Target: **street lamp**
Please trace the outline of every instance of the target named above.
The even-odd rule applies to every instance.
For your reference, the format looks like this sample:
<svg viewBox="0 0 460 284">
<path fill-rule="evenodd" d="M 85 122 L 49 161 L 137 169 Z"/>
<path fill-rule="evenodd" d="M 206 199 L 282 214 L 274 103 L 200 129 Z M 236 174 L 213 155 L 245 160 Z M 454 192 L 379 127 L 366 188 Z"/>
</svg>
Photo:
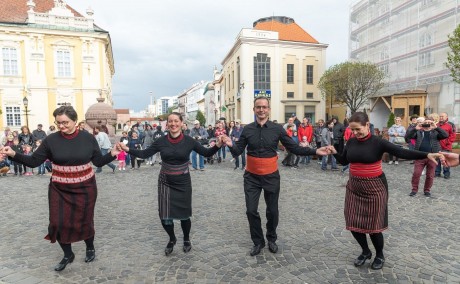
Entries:
<svg viewBox="0 0 460 284">
<path fill-rule="evenodd" d="M 29 127 L 28 118 L 28 101 L 27 97 L 24 97 L 23 99 L 23 103 L 25 110 L 26 122 L 26 126 Z"/>
</svg>

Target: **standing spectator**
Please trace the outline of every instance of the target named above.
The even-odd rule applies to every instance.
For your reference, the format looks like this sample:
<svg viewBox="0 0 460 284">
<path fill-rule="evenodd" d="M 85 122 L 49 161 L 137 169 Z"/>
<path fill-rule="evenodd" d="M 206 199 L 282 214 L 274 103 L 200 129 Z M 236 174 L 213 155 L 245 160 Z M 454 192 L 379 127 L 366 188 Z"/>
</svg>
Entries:
<svg viewBox="0 0 460 284">
<path fill-rule="evenodd" d="M 324 128 L 325 127 L 324 124 L 325 123 L 323 119 L 319 119 L 317 123 L 317 125 L 314 130 L 314 134 L 316 146 L 316 148 L 320 148 L 321 147 L 321 143 L 322 131 Z"/>
<path fill-rule="evenodd" d="M 126 157 L 127 153 L 126 152 L 122 150 L 117 156 L 118 163 L 118 167 L 119 171 L 125 171 L 126 169 Z"/>
<path fill-rule="evenodd" d="M 123 127 L 123 131 L 127 132 L 127 134 L 130 130 L 131 128 L 131 122 L 129 121 L 127 121 Z"/>
<path fill-rule="evenodd" d="M 213 125 L 208 125 L 207 131 L 208 135 L 208 137 L 215 137 L 214 134 L 214 130 L 212 126 Z"/>
<path fill-rule="evenodd" d="M 337 122 L 335 124 L 334 122 L 334 118 L 327 123 L 327 127 L 322 130 L 321 137 L 321 147 L 332 146 L 333 136 L 333 129 Z M 331 160 L 331 170 L 336 171 L 338 170 L 335 157 L 331 154 L 327 155 L 322 158 L 321 168 L 323 171 L 327 170 L 328 158 Z"/>
<path fill-rule="evenodd" d="M 241 134 L 243 130 L 243 126 L 241 125 L 241 121 L 237 119 L 235 122 L 235 127 L 232 132 L 231 137 L 230 137 L 234 143 L 238 141 L 239 141 Z M 243 150 L 240 156 L 241 156 L 241 165 L 242 165 L 241 169 L 244 170 L 246 166 L 246 156 L 245 149 L 243 149 Z M 239 156 L 236 156 L 235 159 L 235 166 L 234 170 L 238 169 L 240 164 L 239 160 L 240 160 Z"/>
<path fill-rule="evenodd" d="M 142 150 L 142 141 L 139 139 L 138 134 L 137 132 L 133 131 L 132 134 L 132 136 L 127 146 L 132 149 L 141 150 Z M 131 169 L 134 170 L 135 168 L 135 164 L 137 164 L 137 169 L 139 169 L 142 161 L 140 158 L 136 158 L 136 157 L 130 154 L 129 153 L 130 157 L 131 165 Z M 135 126 L 132 127 L 135 128 Z"/>
<path fill-rule="evenodd" d="M 407 129 L 405 136 L 405 140 L 408 145 L 409 150 L 413 150 L 415 146 L 415 143 L 416 139 L 410 139 L 407 134 L 413 129 L 417 126 L 417 120 L 418 116 L 417 114 L 413 114 L 410 118 L 410 123 Z"/>
<path fill-rule="evenodd" d="M 154 142 L 155 142 L 162 137 L 165 136 L 165 133 L 162 129 L 161 125 L 157 125 L 159 126 L 156 126 L 156 130 L 153 135 Z M 153 162 L 152 166 L 155 164 L 157 159 L 158 159 L 158 161 L 161 165 L 161 157 L 159 152 L 154 155 L 153 154 L 152 161 Z"/>
<path fill-rule="evenodd" d="M 188 127 L 186 123 L 185 122 L 182 126 L 182 132 L 185 134 L 183 135 L 190 136 L 190 129 L 188 129 Z"/>
<path fill-rule="evenodd" d="M 22 126 L 21 129 L 21 133 L 18 134 L 18 137 L 20 145 L 28 145 L 33 146 L 35 142 L 35 140 L 33 136 L 30 132 L 29 128 L 26 126 Z"/>
<path fill-rule="evenodd" d="M 190 136 L 194 139 L 200 142 L 201 145 L 204 145 L 207 141 L 208 135 L 206 131 L 203 127 L 200 126 L 200 122 L 197 120 L 194 121 L 194 126 L 190 131 Z M 199 166 L 200 171 L 204 171 L 204 157 L 196 152 L 196 151 L 192 150 L 191 154 L 192 160 L 192 166 L 193 170 L 197 170 Z M 198 166 L 197 163 L 197 156 L 198 154 L 199 164 Z"/>
<path fill-rule="evenodd" d="M 297 129 L 298 133 L 298 137 L 301 137 L 306 136 L 307 138 L 307 142 L 310 143 L 312 142 L 313 138 L 313 128 L 308 118 L 303 118 L 302 122 Z"/>
<path fill-rule="evenodd" d="M 32 132 L 33 138 L 34 136 L 34 141 L 40 140 L 44 140 L 46 137 L 47 136 L 46 132 L 42 129 L 43 127 L 43 125 L 42 124 L 38 124 L 37 127 L 37 129 Z"/>
<path fill-rule="evenodd" d="M 15 176 L 22 176 L 24 166 L 19 162 L 14 160 L 12 161 L 14 173 Z M 14 138 L 13 142 L 13 146 L 11 146 L 11 149 L 15 152 L 23 155 L 24 151 L 22 147 L 19 143 L 19 142 L 18 138 Z"/>
<path fill-rule="evenodd" d="M 123 130 L 122 132 L 122 136 L 119 141 L 120 142 L 126 145 L 128 145 L 130 140 L 130 137 L 128 136 L 128 132 Z M 125 164 L 128 165 L 130 164 L 130 156 L 128 153 L 125 158 Z"/>
<path fill-rule="evenodd" d="M 107 134 L 108 133 L 106 133 L 102 131 L 102 127 L 99 125 L 97 125 L 94 130 L 96 135 L 95 134 L 96 141 L 97 141 L 103 156 L 110 152 L 112 145 Z M 111 168 L 113 173 L 115 172 L 116 166 L 112 163 L 111 162 L 106 165 Z M 103 172 L 102 171 L 102 167 L 97 167 L 96 172 L 97 173 Z"/>
<path fill-rule="evenodd" d="M 445 139 L 449 137 L 448 133 L 443 129 L 436 125 L 433 118 L 429 116 L 423 123 L 419 123 L 416 128 L 411 130 L 407 137 L 416 139 L 415 150 L 427 153 L 438 153 L 441 149 L 440 140 Z M 426 158 L 427 159 L 417 160 L 414 163 L 414 171 L 412 177 L 412 190 L 409 195 L 414 196 L 417 194 L 421 175 L 424 168 L 426 167 L 426 177 L 424 187 L 424 194 L 427 198 L 431 196 L 430 190 L 432 186 L 434 179 L 436 164 Z"/>
<path fill-rule="evenodd" d="M 56 127 L 54 125 L 50 125 L 52 126 L 49 126 L 49 130 L 47 131 L 47 135 L 49 135 L 53 133 L 57 132 Z"/>
<path fill-rule="evenodd" d="M 10 133 L 11 132 L 9 127 L 7 127 L 9 126 L 5 127 L 3 132 L 0 135 L 0 146 L 4 146 L 6 144 L 7 138 L 7 137 Z"/>
<path fill-rule="evenodd" d="M 293 123 L 294 123 L 296 127 L 295 128 L 296 131 L 301 123 L 299 119 L 297 118 L 296 113 L 292 113 L 291 116 L 293 119 Z"/>
<path fill-rule="evenodd" d="M 78 123 L 78 127 L 79 131 L 88 132 L 85 128 L 86 127 L 86 123 L 85 121 L 81 121 Z"/>
<path fill-rule="evenodd" d="M 297 168 L 298 166 L 299 160 L 302 164 L 302 161 L 300 161 L 301 158 L 304 159 L 306 158 L 306 162 L 305 160 L 304 164 L 309 164 L 310 162 L 311 157 L 309 156 L 300 156 L 298 154 L 294 164 L 294 167 Z M 303 140 L 299 142 L 299 146 L 302 147 L 307 148 L 311 148 L 311 144 L 308 142 L 308 138 L 305 136 L 303 136 L 302 139 Z"/>
<path fill-rule="evenodd" d="M 217 137 L 221 136 L 222 135 L 227 135 L 226 129 L 224 128 L 224 124 L 222 121 L 218 121 L 217 123 L 216 121 L 216 127 L 214 132 L 214 136 Z M 225 144 L 221 147 L 219 148 L 218 153 L 218 161 L 225 161 L 226 156 L 225 145 Z"/>
<path fill-rule="evenodd" d="M 446 131 L 448 135 L 447 139 L 440 140 L 440 145 L 443 153 L 444 152 L 452 152 L 452 144 L 454 143 L 456 136 L 456 129 L 455 124 L 454 124 L 448 120 L 448 114 L 444 112 L 439 115 L 439 121 L 438 126 Z M 449 179 L 451 174 L 450 169 L 447 165 L 443 167 L 443 175 L 445 179 Z M 436 177 L 440 177 L 441 175 L 441 161 L 439 161 L 435 171 L 435 175 Z"/>
<path fill-rule="evenodd" d="M 294 162 L 292 158 L 293 156 L 291 152 L 287 149 L 285 149 L 286 153 L 285 152 L 285 157 L 282 162 L 283 165 L 287 167 L 292 167 Z M 287 135 L 292 139 L 294 131 L 293 132 L 293 128 L 296 126 L 294 125 L 288 125 L 286 131 Z M 296 143 L 297 145 L 299 144 L 297 143 Z"/>
<path fill-rule="evenodd" d="M 336 150 L 340 153 L 343 151 L 344 143 L 343 137 L 345 129 L 344 125 L 338 121 L 338 119 L 335 115 L 334 117 L 333 115 L 332 120 L 334 124 L 332 131 L 333 131 L 333 145 Z"/>
<path fill-rule="evenodd" d="M 44 162 L 38 166 L 38 171 L 37 175 L 44 175 L 45 173 L 45 162 Z M 35 144 L 35 148 L 33 149 L 34 153 L 39 147 L 42 143 L 42 140 L 36 140 Z"/>
<path fill-rule="evenodd" d="M 287 123 L 283 125 L 283 127 L 286 131 L 287 130 L 289 125 L 290 127 L 291 125 L 292 131 L 297 131 L 297 127 L 294 122 L 294 117 L 290 117 L 292 118 L 289 118 Z"/>
<path fill-rule="evenodd" d="M 392 125 L 388 131 L 389 138 L 389 142 L 390 142 L 401 147 L 402 147 L 401 142 L 405 141 L 404 136 L 405 138 L 406 130 L 402 124 L 401 126 L 401 121 L 402 121 L 400 117 L 396 117 L 395 120 L 395 124 Z M 399 164 L 398 160 L 400 159 L 396 156 L 393 156 L 393 155 L 389 153 L 389 160 L 388 164 L 393 164 L 397 165 Z M 402 137 L 403 139 L 399 138 Z"/>
<path fill-rule="evenodd" d="M 143 148 L 146 149 L 152 145 L 154 141 L 153 134 L 154 136 L 154 131 L 151 125 L 147 124 L 145 127 L 144 135 Z M 148 157 L 146 160 L 146 165 L 153 165 L 153 157 Z"/>
</svg>

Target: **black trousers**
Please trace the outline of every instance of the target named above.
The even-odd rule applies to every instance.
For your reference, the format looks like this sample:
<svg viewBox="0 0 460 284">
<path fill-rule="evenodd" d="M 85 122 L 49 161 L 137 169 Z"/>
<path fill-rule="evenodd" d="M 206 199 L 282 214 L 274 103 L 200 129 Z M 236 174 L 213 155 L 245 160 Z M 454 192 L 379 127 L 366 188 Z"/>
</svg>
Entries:
<svg viewBox="0 0 460 284">
<path fill-rule="evenodd" d="M 258 175 L 252 174 L 246 171 L 244 175 L 244 187 L 246 206 L 246 212 L 249 223 L 251 238 L 254 244 L 265 244 L 264 236 L 261 225 L 261 219 L 258 210 L 259 201 L 262 190 L 264 191 L 264 197 L 266 205 L 267 231 L 266 236 L 267 240 L 275 242 L 277 239 L 276 229 L 279 221 L 279 215 L 278 204 L 280 188 L 280 178 L 278 170 L 277 172 L 267 175 Z"/>
</svg>

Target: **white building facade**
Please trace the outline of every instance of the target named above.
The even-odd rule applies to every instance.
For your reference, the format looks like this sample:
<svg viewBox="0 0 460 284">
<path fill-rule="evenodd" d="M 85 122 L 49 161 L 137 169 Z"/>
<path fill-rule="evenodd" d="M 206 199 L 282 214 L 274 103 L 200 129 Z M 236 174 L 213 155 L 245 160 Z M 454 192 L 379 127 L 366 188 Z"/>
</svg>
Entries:
<svg viewBox="0 0 460 284">
<path fill-rule="evenodd" d="M 350 12 L 349 56 L 351 60 L 376 63 L 387 75 L 387 85 L 377 97 L 371 99 L 367 108 L 371 110 L 371 119 L 377 128 L 386 126 L 386 122 L 391 111 L 407 120 L 413 114 L 423 115 L 432 112 L 448 112 L 450 120 L 458 125 L 460 117 L 460 87 L 450 78 L 450 71 L 446 68 L 447 54 L 450 49 L 448 45 L 448 35 L 452 34 L 459 22 L 460 11 L 459 0 L 362 0 L 353 2 Z M 415 99 L 415 95 L 409 95 L 415 91 L 425 93 L 424 99 Z M 407 97 L 397 105 L 393 105 L 399 97 Z"/>
<path fill-rule="evenodd" d="M 234 44 L 222 62 L 222 77 L 220 82 L 220 89 L 215 88 L 216 95 L 219 95 L 221 106 L 221 115 L 229 121 L 239 119 L 246 124 L 254 121 L 253 106 L 254 97 L 265 96 L 270 97 L 271 109 L 270 119 L 285 122 L 294 112 L 299 118 L 308 117 L 314 121 L 325 116 L 325 103 L 319 90 L 316 86 L 325 70 L 327 45 L 319 43 L 295 23 L 292 18 L 284 17 L 271 17 L 260 19 L 255 22 L 252 29 L 243 28 L 238 35 Z"/>
</svg>

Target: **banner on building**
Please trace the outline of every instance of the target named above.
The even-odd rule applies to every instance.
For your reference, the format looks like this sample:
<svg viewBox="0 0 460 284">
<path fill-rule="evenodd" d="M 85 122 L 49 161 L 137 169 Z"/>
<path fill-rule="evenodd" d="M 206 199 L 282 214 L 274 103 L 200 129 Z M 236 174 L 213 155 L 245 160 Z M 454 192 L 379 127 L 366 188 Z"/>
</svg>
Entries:
<svg viewBox="0 0 460 284">
<path fill-rule="evenodd" d="M 260 97 L 264 96 L 262 97 L 266 97 L 270 99 L 271 99 L 271 90 L 254 90 L 254 98 Z"/>
</svg>

